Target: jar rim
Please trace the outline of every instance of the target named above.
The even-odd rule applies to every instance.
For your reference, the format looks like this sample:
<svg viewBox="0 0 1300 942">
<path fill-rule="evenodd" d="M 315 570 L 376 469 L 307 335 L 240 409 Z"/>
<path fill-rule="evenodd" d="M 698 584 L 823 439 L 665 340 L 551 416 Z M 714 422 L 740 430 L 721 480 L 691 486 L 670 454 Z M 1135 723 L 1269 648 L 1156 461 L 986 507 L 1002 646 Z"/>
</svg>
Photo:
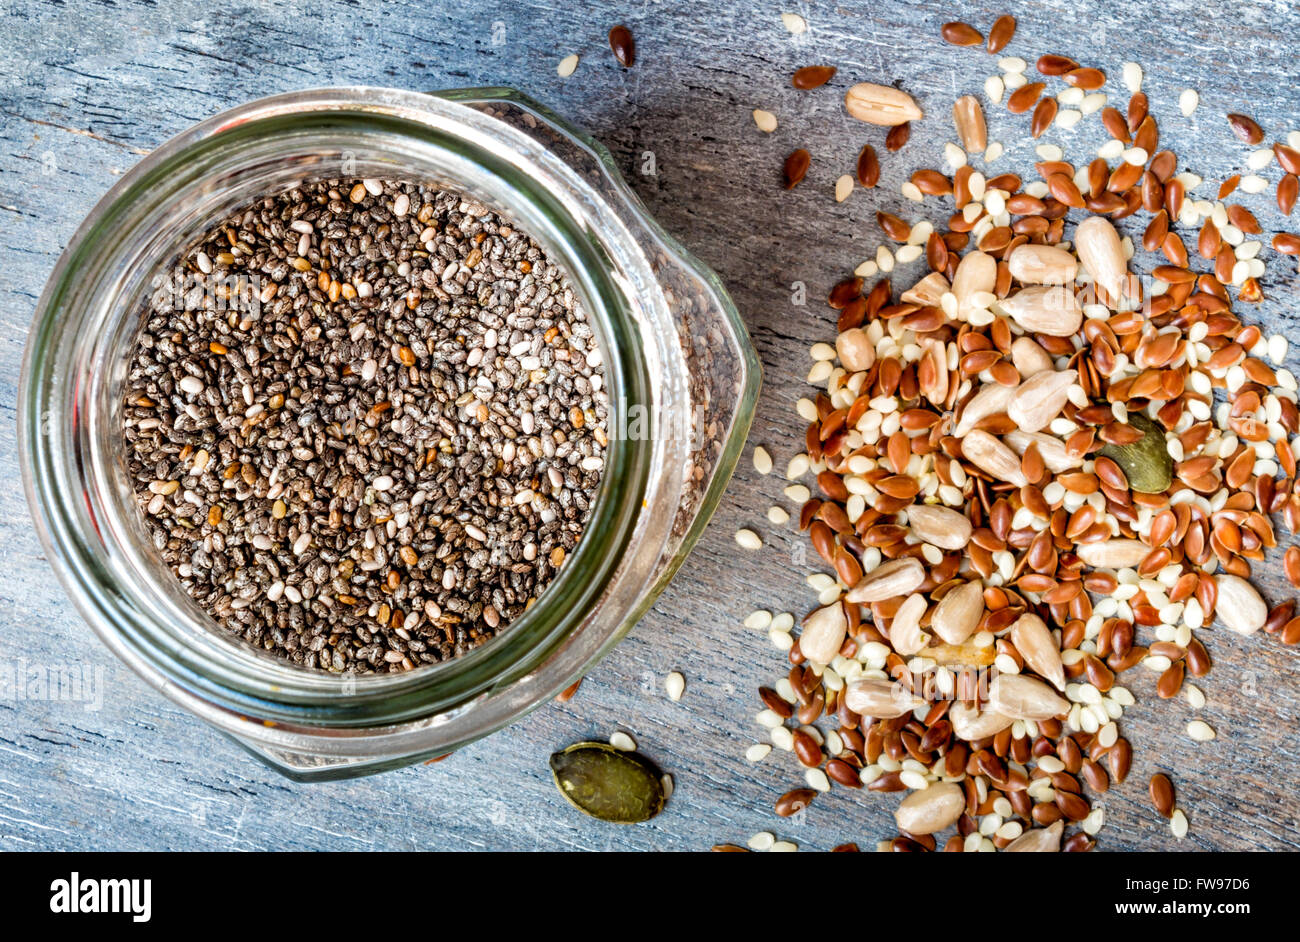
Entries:
<svg viewBox="0 0 1300 942">
<path fill-rule="evenodd" d="M 153 622 L 176 612 L 141 599 L 134 584 L 122 584 L 86 539 L 88 522 L 100 538 L 109 520 L 96 515 L 98 494 L 90 476 L 104 473 L 85 440 L 105 417 L 77 412 L 88 403 L 78 397 L 108 379 L 71 375 L 79 363 L 61 360 L 83 300 L 91 311 L 114 296 L 103 281 L 120 275 L 122 233 L 134 207 L 152 204 L 176 188 L 194 185 L 252 148 L 266 148 L 280 140 L 277 134 L 300 134 L 317 120 L 358 135 L 379 125 L 394 134 L 408 133 L 433 163 L 466 170 L 471 157 L 506 186 L 483 201 L 495 206 L 506 193 L 505 205 L 566 269 L 589 315 L 608 335 L 603 345 L 610 395 L 633 401 L 653 395 L 625 287 L 604 268 L 613 252 L 622 266 L 647 264 L 632 244 L 618 245 L 616 232 L 598 233 L 575 213 L 577 208 L 600 203 L 582 180 L 534 153 L 527 136 L 465 105 L 421 93 L 360 87 L 289 93 L 245 104 L 194 126 L 143 159 L 91 211 L 65 250 L 37 307 L 20 386 L 20 443 L 25 485 L 40 537 L 63 584 L 98 635 L 137 669 L 148 668 L 151 682 L 175 685 L 225 711 L 291 727 L 364 727 L 400 723 L 456 708 L 536 671 L 553 649 L 579 627 L 583 601 L 599 593 L 632 539 L 654 458 L 653 442 L 611 437 L 606 469 L 579 548 L 534 605 L 494 639 L 461 657 L 401 674 L 341 675 L 258 659 L 255 676 L 246 658 L 233 657 L 214 672 L 169 626 Z M 72 381 L 76 392 L 67 430 L 58 428 L 60 382 Z M 204 629 L 215 644 L 243 645 L 213 625 Z M 94 283 L 76 284 L 89 271 Z"/>
</svg>

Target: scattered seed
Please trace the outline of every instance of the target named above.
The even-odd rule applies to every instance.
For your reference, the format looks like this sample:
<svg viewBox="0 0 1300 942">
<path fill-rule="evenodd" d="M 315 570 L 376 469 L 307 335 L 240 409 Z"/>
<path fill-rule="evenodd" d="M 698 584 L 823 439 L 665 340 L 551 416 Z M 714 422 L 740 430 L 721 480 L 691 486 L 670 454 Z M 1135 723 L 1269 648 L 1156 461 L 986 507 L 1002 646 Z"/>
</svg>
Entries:
<svg viewBox="0 0 1300 942">
<path fill-rule="evenodd" d="M 783 25 L 791 35 L 799 35 L 805 33 L 807 29 L 807 25 L 806 21 L 802 16 L 792 13 L 782 13 L 781 18 Z"/>
<path fill-rule="evenodd" d="M 680 701 L 685 689 L 685 680 L 683 675 L 679 672 L 674 671 L 668 674 L 665 679 L 665 691 L 670 700 L 675 702 Z"/>
<path fill-rule="evenodd" d="M 803 180 L 810 166 L 811 156 L 807 150 L 801 148 L 793 151 L 786 159 L 783 166 L 783 180 L 785 189 L 791 189 Z"/>
<path fill-rule="evenodd" d="M 1134 62 L 1125 62 L 1122 68 L 1122 81 L 1125 87 L 1129 92 L 1134 93 L 1141 91 L 1143 76 L 1143 72 L 1139 64 Z"/>
<path fill-rule="evenodd" d="M 1010 42 L 1015 34 L 1017 22 L 1013 15 L 1001 15 L 994 23 L 989 32 L 986 45 L 987 53 L 996 54 L 1002 51 Z"/>
<path fill-rule="evenodd" d="M 576 54 L 571 54 L 561 59 L 557 66 L 557 73 L 562 78 L 566 78 L 572 75 L 575 71 L 579 63 L 579 56 Z"/>
<path fill-rule="evenodd" d="M 608 35 L 609 44 L 618 62 L 625 68 L 630 68 L 635 62 L 636 55 L 635 44 L 632 34 L 625 26 L 619 25 L 612 28 Z"/>
<path fill-rule="evenodd" d="M 844 174 L 837 178 L 835 186 L 835 198 L 836 202 L 842 202 L 848 198 L 852 193 L 854 188 L 854 177 L 848 174 Z"/>
<path fill-rule="evenodd" d="M 811 90 L 825 85 L 836 74 L 836 68 L 828 66 L 808 66 L 797 69 L 793 74 L 791 83 L 796 89 L 805 90 Z"/>
<path fill-rule="evenodd" d="M 873 188 L 878 184 L 880 176 L 880 165 L 875 151 L 871 144 L 866 144 L 860 153 L 857 165 L 857 180 L 864 188 Z"/>
<path fill-rule="evenodd" d="M 1239 139 L 1249 144 L 1258 144 L 1262 141 L 1264 136 L 1262 128 L 1252 119 L 1245 115 L 1237 113 L 1228 113 L 1227 118 L 1233 131 Z"/>
<path fill-rule="evenodd" d="M 944 40 L 952 45 L 965 46 L 978 45 L 984 41 L 984 37 L 973 27 L 963 22 L 949 22 L 942 25 L 941 34 Z"/>
<path fill-rule="evenodd" d="M 619 823 L 634 823 L 650 819 L 661 811 L 666 800 L 662 773 L 647 760 L 634 752 L 624 750 L 602 743 L 586 742 L 576 744 L 551 756 L 550 764 L 557 787 L 566 800 L 585 813 L 602 820 Z"/>
</svg>

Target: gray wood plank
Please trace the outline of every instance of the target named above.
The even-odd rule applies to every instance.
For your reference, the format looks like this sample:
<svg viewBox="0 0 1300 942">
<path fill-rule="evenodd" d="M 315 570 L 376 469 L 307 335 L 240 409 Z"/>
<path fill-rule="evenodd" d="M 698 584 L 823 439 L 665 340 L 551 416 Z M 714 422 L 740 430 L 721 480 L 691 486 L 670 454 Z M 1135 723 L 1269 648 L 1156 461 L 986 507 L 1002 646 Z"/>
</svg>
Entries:
<svg viewBox="0 0 1300 942">
<path fill-rule="evenodd" d="M 328 84 L 378 84 L 422 89 L 491 84 L 518 86 L 588 128 L 612 149 L 636 191 L 665 225 L 723 276 L 744 313 L 767 368 L 754 434 L 784 466 L 803 436 L 791 403 L 805 391 L 806 346 L 833 333 L 833 320 L 820 302 L 791 306 L 790 282 L 803 279 L 813 300 L 876 248 L 876 208 L 916 217 L 896 187 L 913 168 L 938 165 L 954 94 L 979 91 L 994 62 L 979 49 L 953 49 L 936 38 L 951 5 L 935 1 L 788 5 L 807 15 L 811 32 L 793 39 L 781 28 L 779 3 L 641 3 L 616 12 L 597 0 L 355 4 L 325 0 L 246 4 L 218 12 L 196 2 L 62 5 L 16 0 L 0 16 L 9 48 L 0 61 L 0 416 L 0 537 L 6 568 L 0 587 L 0 665 L 74 663 L 101 672 L 103 705 L 0 699 L 0 849 L 701 849 L 770 828 L 810 849 L 855 839 L 865 846 L 891 833 L 893 798 L 836 790 L 798 818 L 782 822 L 769 811 L 775 796 L 801 779 L 792 756 L 781 754 L 753 767 L 741 755 L 757 735 L 755 687 L 782 674 L 783 656 L 739 622 L 754 607 L 800 612 L 812 603 L 794 532 L 768 526 L 763 515 L 785 482 L 742 467 L 698 550 L 634 633 L 590 675 L 573 702 L 547 707 L 440 764 L 353 782 L 306 786 L 288 783 L 152 692 L 106 654 L 65 601 L 35 539 L 21 491 L 14 437 L 16 387 L 28 320 L 48 272 L 85 211 L 139 156 L 202 117 L 262 94 Z M 1215 183 L 1244 166 L 1247 149 L 1226 131 L 1224 111 L 1252 113 L 1273 137 L 1300 126 L 1300 98 L 1291 57 L 1300 14 L 1289 0 L 1237 4 L 1228 18 L 1193 0 L 1151 3 L 1044 1 L 1022 8 L 1012 55 L 1062 51 L 1107 70 L 1116 97 L 1121 62 L 1140 61 L 1154 110 L 1186 166 Z M 1219 631 L 1209 637 L 1217 667 L 1205 685 L 1218 740 L 1197 747 L 1180 731 L 1190 717 L 1184 703 L 1155 701 L 1151 676 L 1128 680 L 1143 701 L 1123 722 L 1138 754 L 1129 785 L 1106 794 L 1106 849 L 1174 847 L 1166 827 L 1147 807 L 1143 782 L 1157 768 L 1172 770 L 1193 827 L 1186 849 L 1296 848 L 1300 798 L 1288 787 L 1296 772 L 1297 654 L 1268 638 L 1236 639 Z M 545 758 L 557 746 L 624 727 L 677 781 L 668 810 L 647 825 L 620 829 L 583 819 L 553 793 Z M 850 121 L 839 103 L 847 83 L 899 80 L 929 113 L 902 154 L 885 157 L 882 187 L 836 205 L 830 189 L 866 140 L 880 146 L 884 133 Z M 1267 300 L 1254 312 L 1268 329 L 1294 335 L 1295 265 L 1268 252 Z M 990 137 L 1008 147 L 995 169 L 1029 171 L 1033 157 L 1022 120 L 991 108 Z M 808 179 L 790 194 L 777 186 L 781 159 L 793 146 L 808 146 L 815 160 Z M 791 69 L 814 61 L 841 68 L 831 88 L 801 94 L 788 87 Z M 615 66 L 604 33 L 619 19 L 635 32 L 640 60 L 630 72 Z M 1103 140 L 1095 119 L 1070 132 L 1049 132 L 1078 161 Z M 763 553 L 739 559 L 732 532 L 753 524 L 768 540 Z M 1266 195 L 1242 197 L 1270 234 L 1287 226 Z M 962 4 L 963 16 L 984 29 L 1006 5 L 978 0 Z M 662 677 L 676 668 L 688 677 L 686 697 L 673 704 L 662 694 Z M 776 112 L 782 125 L 774 135 L 759 135 L 748 114 L 756 106 Z M 1199 89 L 1202 107 L 1189 119 L 1177 114 L 1177 95 L 1187 86 Z M 1274 563 L 1260 579 L 1274 602 L 1290 593 Z M 571 51 L 584 57 L 575 76 L 561 81 L 554 65 Z M 655 155 L 655 176 L 640 173 L 647 150 Z"/>
</svg>

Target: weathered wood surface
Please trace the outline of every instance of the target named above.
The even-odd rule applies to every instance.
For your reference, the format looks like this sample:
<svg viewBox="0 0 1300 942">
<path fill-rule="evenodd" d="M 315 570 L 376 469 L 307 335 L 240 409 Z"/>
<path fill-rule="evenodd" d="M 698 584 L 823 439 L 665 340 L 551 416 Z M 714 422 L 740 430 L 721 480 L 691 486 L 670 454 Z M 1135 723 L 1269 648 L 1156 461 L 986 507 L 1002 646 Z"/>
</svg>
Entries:
<svg viewBox="0 0 1300 942">
<path fill-rule="evenodd" d="M 708 533 L 675 582 L 626 642 L 591 674 L 572 703 L 541 709 L 513 727 L 440 763 L 349 783 L 308 786 L 289 784 L 155 693 L 110 659 L 62 596 L 30 527 L 14 447 L 16 383 L 31 309 L 56 258 L 87 209 L 139 155 L 213 112 L 271 92 L 338 83 L 418 88 L 508 84 L 525 90 L 584 125 L 609 146 L 649 208 L 727 281 L 765 359 L 766 382 L 752 436 L 784 465 L 803 435 L 790 404 L 805 391 L 806 347 L 834 330 L 824 306 L 792 307 L 790 282 L 805 279 L 813 299 L 876 248 L 876 208 L 916 215 L 896 191 L 906 172 L 938 163 L 954 93 L 977 92 L 995 64 L 982 50 L 944 47 L 936 31 L 953 5 L 934 1 L 790 5 L 808 16 L 810 33 L 794 39 L 780 26 L 780 3 L 639 3 L 619 13 L 603 3 L 455 2 L 243 4 L 220 11 L 192 2 L 49 4 L 20 0 L 0 12 L 7 53 L 0 60 L 0 413 L 0 537 L 5 561 L 0 590 L 0 666 L 76 664 L 103 671 L 103 708 L 47 701 L 0 701 L 0 848 L 333 849 L 701 849 L 769 828 L 809 849 L 890 835 L 895 798 L 838 789 L 796 820 L 775 819 L 771 802 L 802 776 L 788 753 L 751 767 L 741 755 L 756 736 L 754 687 L 780 676 L 785 658 L 739 622 L 754 607 L 800 612 L 811 604 L 793 532 L 768 526 L 763 515 L 785 482 L 742 467 Z M 1261 635 L 1245 641 L 1219 632 L 1207 636 L 1216 659 L 1205 716 L 1220 738 L 1198 747 L 1182 733 L 1189 709 L 1153 698 L 1154 675 L 1128 680 L 1143 702 L 1123 720 L 1138 755 L 1129 784 L 1106 795 L 1105 848 L 1297 849 L 1297 653 Z M 1229 13 L 1193 0 L 1086 3 L 1052 0 L 1023 6 L 1012 55 L 1067 52 L 1110 73 L 1109 92 L 1123 101 L 1119 65 L 1138 60 L 1165 136 L 1211 189 L 1244 164 L 1247 149 L 1227 133 L 1225 111 L 1251 112 L 1274 138 L 1300 125 L 1293 42 L 1300 14 L 1289 0 L 1235 4 Z M 553 790 L 545 759 L 555 747 L 624 728 L 676 778 L 677 791 L 665 813 L 644 827 L 607 827 L 578 816 Z M 844 86 L 859 80 L 899 81 L 929 113 L 902 154 L 885 157 L 882 187 L 835 205 L 830 188 L 867 140 L 881 147 L 883 132 L 847 120 L 839 102 Z M 1145 781 L 1157 768 L 1171 771 L 1193 826 L 1187 842 L 1176 845 L 1145 799 Z M 1269 329 L 1294 334 L 1295 265 L 1267 251 L 1269 300 L 1257 312 Z M 1008 146 L 996 168 L 1029 171 L 1033 157 L 1022 119 L 993 108 L 989 137 Z M 790 194 L 777 186 L 780 161 L 793 146 L 808 146 L 815 160 L 807 181 Z M 814 61 L 841 68 L 831 88 L 801 94 L 788 87 L 791 69 Z M 640 52 L 634 70 L 616 67 L 604 38 L 619 20 L 632 27 Z M 1099 122 L 1089 118 L 1076 131 L 1048 134 L 1085 162 L 1102 139 Z M 1284 227 L 1270 194 L 1243 198 L 1270 234 Z M 764 533 L 768 548 L 741 560 L 731 535 L 742 524 Z M 984 28 L 1008 6 L 982 0 L 961 4 L 964 17 Z M 687 675 L 687 695 L 675 705 L 662 694 L 662 678 L 675 668 Z M 774 111 L 782 124 L 772 137 L 757 133 L 749 116 L 755 106 Z M 1177 115 L 1177 93 L 1189 85 L 1200 90 L 1202 106 L 1190 120 Z M 584 57 L 574 77 L 559 80 L 555 63 L 571 51 Z M 1275 563 L 1262 578 L 1272 601 L 1287 594 Z M 642 175 L 646 151 L 654 153 L 655 176 Z"/>
</svg>

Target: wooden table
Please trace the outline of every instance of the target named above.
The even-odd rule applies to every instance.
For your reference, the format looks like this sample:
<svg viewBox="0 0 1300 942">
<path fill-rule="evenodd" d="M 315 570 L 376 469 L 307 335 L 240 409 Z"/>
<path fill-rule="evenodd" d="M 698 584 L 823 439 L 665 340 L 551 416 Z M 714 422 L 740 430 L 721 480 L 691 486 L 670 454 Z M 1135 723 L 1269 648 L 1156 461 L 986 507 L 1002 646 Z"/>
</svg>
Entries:
<svg viewBox="0 0 1300 942">
<path fill-rule="evenodd" d="M 813 604 L 793 529 L 768 526 L 764 511 L 782 500 L 780 475 L 760 477 L 745 459 L 707 535 L 656 607 L 564 706 L 550 706 L 441 763 L 346 783 L 306 786 L 288 783 L 152 691 L 109 657 L 65 600 L 35 538 L 19 482 L 13 415 L 27 321 L 53 263 L 89 207 L 139 156 L 197 120 L 254 97 L 297 88 L 358 83 L 424 89 L 506 83 L 527 91 L 586 127 L 609 146 L 648 207 L 729 284 L 767 368 L 752 442 L 766 444 L 782 469 L 803 436 L 791 403 L 803 393 L 808 345 L 834 336 L 825 290 L 877 247 L 876 208 L 917 217 L 897 188 L 912 168 L 940 165 L 952 100 L 996 71 L 992 56 L 939 42 L 946 2 L 788 4 L 808 17 L 809 33 L 793 38 L 780 23 L 781 3 L 642 3 L 616 14 L 605 3 L 453 2 L 243 4 L 225 14 L 193 2 L 52 5 L 16 0 L 0 19 L 8 51 L 0 60 L 0 407 L 0 539 L 6 563 L 0 590 L 0 666 L 77 664 L 102 674 L 103 706 L 0 698 L 0 849 L 702 849 L 768 829 L 811 850 L 854 839 L 865 847 L 892 833 L 894 797 L 837 789 L 794 820 L 772 815 L 774 797 L 802 780 L 793 756 L 780 752 L 753 766 L 742 755 L 757 736 L 755 687 L 781 676 L 785 657 L 740 621 L 753 608 L 801 612 Z M 1138 754 L 1129 783 L 1107 794 L 1103 848 L 1297 849 L 1297 652 L 1261 635 L 1247 640 L 1206 632 L 1217 666 L 1204 685 L 1218 740 L 1197 746 L 1182 731 L 1191 714 L 1184 701 L 1156 701 L 1153 674 L 1129 675 L 1141 702 L 1122 722 Z M 1207 20 L 1205 3 L 1052 0 L 1025 6 L 1010 54 L 1068 53 L 1109 73 L 1108 91 L 1122 105 L 1121 63 L 1139 60 L 1161 129 L 1209 190 L 1243 166 L 1248 149 L 1229 133 L 1224 112 L 1246 111 L 1278 138 L 1300 125 L 1293 47 L 1300 15 L 1286 0 L 1242 3 Z M 558 746 L 625 728 L 677 781 L 667 811 L 644 826 L 614 827 L 581 817 L 555 793 L 545 759 Z M 928 113 L 900 155 L 885 155 L 881 188 L 834 203 L 832 185 L 868 140 L 882 150 L 883 133 L 845 117 L 841 91 L 861 79 L 902 84 Z M 1268 251 L 1267 301 L 1255 312 L 1270 331 L 1290 332 L 1297 287 L 1294 263 Z M 1180 845 L 1148 805 L 1144 782 L 1157 769 L 1171 770 L 1193 831 Z M 992 107 L 990 137 L 1008 148 L 995 168 L 1033 173 L 1026 119 Z M 1046 136 L 1085 162 L 1104 138 L 1097 118 Z M 620 19 L 634 31 L 640 55 L 633 70 L 616 66 L 604 35 Z M 813 170 L 793 193 L 779 189 L 781 159 L 797 145 L 812 150 Z M 801 94 L 788 85 L 792 69 L 813 62 L 840 67 L 831 87 Z M 1270 235 L 1283 226 L 1270 191 L 1244 200 Z M 984 30 L 1007 6 L 978 0 L 962 4 L 966 18 Z M 744 555 L 731 536 L 743 524 L 764 533 L 766 549 Z M 749 113 L 758 106 L 776 113 L 781 127 L 769 137 L 757 132 Z M 669 670 L 687 676 L 686 697 L 674 704 L 662 692 Z M 1261 578 L 1271 602 L 1288 595 L 1275 562 Z M 1177 113 L 1178 93 L 1191 84 L 1202 103 L 1190 120 Z M 574 51 L 583 57 L 575 75 L 560 80 L 555 64 Z M 791 305 L 793 281 L 807 282 L 809 305 Z"/>
</svg>

